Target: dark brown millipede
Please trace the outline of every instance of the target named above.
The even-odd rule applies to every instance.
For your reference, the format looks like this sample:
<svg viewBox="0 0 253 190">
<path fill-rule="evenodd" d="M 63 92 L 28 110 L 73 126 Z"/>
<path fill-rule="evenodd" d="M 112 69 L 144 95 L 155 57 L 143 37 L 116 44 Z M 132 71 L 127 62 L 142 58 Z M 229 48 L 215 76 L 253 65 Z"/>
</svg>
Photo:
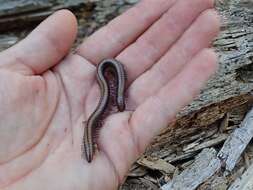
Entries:
<svg viewBox="0 0 253 190">
<path fill-rule="evenodd" d="M 124 95 L 126 79 L 126 74 L 123 66 L 121 63 L 114 59 L 106 59 L 99 64 L 97 68 L 97 80 L 99 84 L 100 88 L 101 94 L 100 100 L 95 110 L 91 115 L 86 123 L 86 126 L 84 127 L 83 144 L 83 154 L 85 154 L 86 160 L 90 163 L 93 159 L 93 158 L 95 151 L 95 141 L 94 137 L 99 127 L 99 122 L 108 105 L 110 93 L 109 80 L 108 82 L 105 76 L 105 72 L 108 70 L 113 71 L 114 77 L 115 77 L 117 82 L 116 87 L 116 104 L 118 108 L 118 111 L 123 112 L 125 109 L 125 99 Z"/>
</svg>

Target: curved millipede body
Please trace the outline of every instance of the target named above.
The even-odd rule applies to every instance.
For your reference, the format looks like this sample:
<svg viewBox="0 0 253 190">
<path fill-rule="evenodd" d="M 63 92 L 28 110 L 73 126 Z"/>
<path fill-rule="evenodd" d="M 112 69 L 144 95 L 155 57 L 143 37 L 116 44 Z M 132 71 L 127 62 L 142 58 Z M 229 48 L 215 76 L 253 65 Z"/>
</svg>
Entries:
<svg viewBox="0 0 253 190">
<path fill-rule="evenodd" d="M 101 97 L 98 105 L 95 110 L 91 115 L 86 123 L 86 125 L 84 128 L 83 145 L 83 149 L 86 159 L 89 163 L 92 161 L 95 150 L 95 140 L 94 138 L 96 134 L 99 127 L 99 121 L 100 121 L 103 114 L 108 106 L 110 93 L 109 80 L 108 82 L 105 76 L 105 72 L 110 71 L 114 76 L 117 82 L 116 87 L 116 104 L 118 108 L 119 111 L 122 112 L 125 110 L 125 101 L 124 94 L 126 78 L 126 74 L 123 65 L 119 62 L 113 59 L 106 59 L 99 64 L 97 68 L 97 80 L 99 84 L 101 93 Z"/>
</svg>

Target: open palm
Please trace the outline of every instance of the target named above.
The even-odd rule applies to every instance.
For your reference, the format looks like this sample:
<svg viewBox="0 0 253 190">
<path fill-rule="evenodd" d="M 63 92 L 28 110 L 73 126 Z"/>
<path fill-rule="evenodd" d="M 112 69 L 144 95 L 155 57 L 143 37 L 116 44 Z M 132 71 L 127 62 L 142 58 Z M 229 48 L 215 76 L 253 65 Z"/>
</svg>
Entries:
<svg viewBox="0 0 253 190">
<path fill-rule="evenodd" d="M 87 39 L 77 49 L 74 53 L 68 53 L 76 36 L 77 27 L 76 20 L 72 13 L 65 10 L 59 11 L 40 24 L 26 39 L 0 54 L 0 164 L 0 188 L 10 190 L 14 189 L 23 190 L 71 190 L 116 189 L 123 180 L 131 165 L 144 150 L 151 140 L 161 129 L 166 127 L 174 118 L 177 112 L 194 98 L 206 81 L 216 70 L 216 56 L 212 50 L 206 49 L 219 30 L 219 19 L 213 8 L 213 0 L 143 0 L 139 4 L 111 22 Z M 96 65 L 105 58 L 115 58 L 124 64 L 128 75 L 127 86 L 127 108 L 125 112 L 114 114 L 107 118 L 98 138 L 99 151 L 95 155 L 93 162 L 89 164 L 81 156 L 81 148 L 84 125 L 83 125 L 98 103 L 100 94 L 98 85 L 96 81 Z"/>
</svg>

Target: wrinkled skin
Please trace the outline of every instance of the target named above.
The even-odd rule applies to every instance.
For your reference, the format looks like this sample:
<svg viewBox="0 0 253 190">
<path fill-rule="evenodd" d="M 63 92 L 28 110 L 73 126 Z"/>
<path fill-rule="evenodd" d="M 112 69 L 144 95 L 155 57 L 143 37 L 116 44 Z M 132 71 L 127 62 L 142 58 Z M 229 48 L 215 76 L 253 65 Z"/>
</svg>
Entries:
<svg viewBox="0 0 253 190">
<path fill-rule="evenodd" d="M 0 54 L 1 65 L 0 72 L 0 189 L 9 190 L 71 190 L 116 189 L 124 180 L 131 165 L 145 149 L 151 141 L 153 137 L 174 120 L 176 114 L 197 95 L 208 79 L 217 70 L 217 59 L 213 50 L 209 49 L 210 43 L 219 31 L 219 17 L 213 9 L 213 0 L 144 0 L 114 20 L 87 39 L 76 49 L 75 53 L 70 53 L 70 49 L 76 37 L 77 29 L 76 19 L 71 12 L 64 10 L 58 11 L 43 22 L 25 39 Z M 128 74 L 127 89 L 127 108 L 125 112 L 114 114 L 107 118 L 101 131 L 98 139 L 99 153 L 97 151 L 93 161 L 90 165 L 81 156 L 81 146 L 84 123 L 97 105 L 100 94 L 98 85 L 95 77 L 96 65 L 103 59 L 113 57 L 123 63 Z"/>
</svg>

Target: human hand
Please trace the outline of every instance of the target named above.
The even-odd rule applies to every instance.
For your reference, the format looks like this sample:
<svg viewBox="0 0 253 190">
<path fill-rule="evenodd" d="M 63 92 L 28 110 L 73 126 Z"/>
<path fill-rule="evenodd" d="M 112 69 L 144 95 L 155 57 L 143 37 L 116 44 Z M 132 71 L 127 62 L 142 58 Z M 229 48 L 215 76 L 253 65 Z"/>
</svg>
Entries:
<svg viewBox="0 0 253 190">
<path fill-rule="evenodd" d="M 122 183 L 131 165 L 145 149 L 153 138 L 175 118 L 176 113 L 193 99 L 207 80 L 215 71 L 217 67 L 215 54 L 211 49 L 206 49 L 219 30 L 219 19 L 217 14 L 213 9 L 213 0 L 193 0 L 189 1 L 181 0 L 143 0 L 136 6 L 117 18 L 84 41 L 74 53 L 69 53 L 71 47 L 76 36 L 77 28 L 76 20 L 72 13 L 65 10 L 59 11 L 47 19 L 41 24 L 24 40 L 0 54 L 1 65 L 0 72 L 0 100 L 1 104 L 0 117 L 0 188 L 7 190 L 45 190 L 70 190 L 116 189 Z M 102 59 L 114 57 L 124 65 L 128 75 L 127 86 L 127 108 L 125 112 L 113 114 L 107 118 L 98 138 L 99 149 L 90 165 L 81 156 L 81 149 L 83 130 L 82 122 L 87 119 L 97 105 L 100 96 L 99 89 L 95 76 L 96 72 L 96 66 Z"/>
</svg>

